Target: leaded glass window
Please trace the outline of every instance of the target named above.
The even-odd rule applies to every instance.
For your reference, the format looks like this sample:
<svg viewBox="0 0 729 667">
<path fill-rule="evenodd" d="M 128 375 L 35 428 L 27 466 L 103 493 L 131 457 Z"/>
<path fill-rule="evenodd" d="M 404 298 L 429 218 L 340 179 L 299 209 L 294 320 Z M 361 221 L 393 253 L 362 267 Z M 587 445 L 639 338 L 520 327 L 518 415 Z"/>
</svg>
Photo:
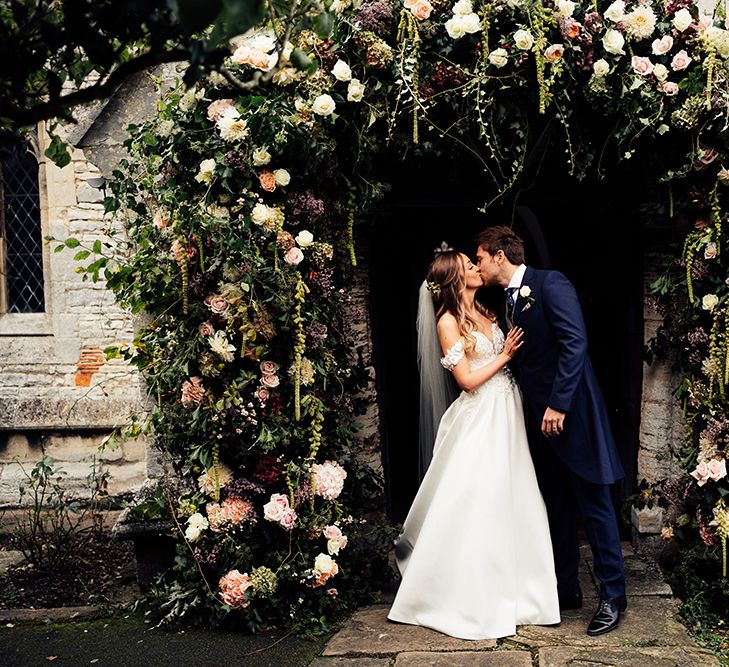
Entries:
<svg viewBox="0 0 729 667">
<path fill-rule="evenodd" d="M 2 209 L 0 215 L 0 243 L 2 247 L 4 279 L 0 285 L 3 291 L 4 310 L 9 313 L 32 313 L 45 312 L 43 257 L 39 192 L 39 164 L 30 142 L 25 148 L 3 155 L 0 165 L 0 194 L 2 201 Z"/>
</svg>

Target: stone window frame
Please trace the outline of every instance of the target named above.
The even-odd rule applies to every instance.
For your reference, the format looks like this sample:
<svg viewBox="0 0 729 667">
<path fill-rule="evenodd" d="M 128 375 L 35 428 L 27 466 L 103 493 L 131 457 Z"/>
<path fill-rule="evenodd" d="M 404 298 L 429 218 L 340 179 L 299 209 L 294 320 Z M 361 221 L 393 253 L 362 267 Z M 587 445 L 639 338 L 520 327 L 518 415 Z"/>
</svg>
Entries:
<svg viewBox="0 0 729 667">
<path fill-rule="evenodd" d="M 53 335 L 52 317 L 51 260 L 51 251 L 49 245 L 43 242 L 42 260 L 43 268 L 44 299 L 45 311 L 41 313 L 7 313 L 7 290 L 5 282 L 3 241 L 0 241 L 0 336 L 48 336 Z M 29 140 L 34 150 L 39 166 L 38 180 L 41 238 L 44 239 L 50 232 L 46 166 L 48 158 L 44 155 L 47 142 L 47 134 L 45 130 L 45 124 L 41 122 L 29 135 Z"/>
</svg>

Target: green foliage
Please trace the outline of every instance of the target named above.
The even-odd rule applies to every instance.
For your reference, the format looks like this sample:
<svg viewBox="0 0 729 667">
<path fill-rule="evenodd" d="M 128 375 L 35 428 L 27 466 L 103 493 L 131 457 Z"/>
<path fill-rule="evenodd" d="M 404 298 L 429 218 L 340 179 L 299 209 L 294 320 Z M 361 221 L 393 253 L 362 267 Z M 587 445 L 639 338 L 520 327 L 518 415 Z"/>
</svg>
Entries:
<svg viewBox="0 0 729 667">
<path fill-rule="evenodd" d="M 29 472 L 21 463 L 17 463 L 26 478 L 19 484 L 19 502 L 22 507 L 11 537 L 11 546 L 22 552 L 25 558 L 37 568 L 48 571 L 65 566 L 78 548 L 78 538 L 86 533 L 103 531 L 103 512 L 107 498 L 106 490 L 109 473 L 99 471 L 95 457 L 84 487 L 89 496 L 81 500 L 76 499 L 77 492 L 67 488 L 64 471 L 56 467 L 51 457 L 43 456 Z"/>
</svg>

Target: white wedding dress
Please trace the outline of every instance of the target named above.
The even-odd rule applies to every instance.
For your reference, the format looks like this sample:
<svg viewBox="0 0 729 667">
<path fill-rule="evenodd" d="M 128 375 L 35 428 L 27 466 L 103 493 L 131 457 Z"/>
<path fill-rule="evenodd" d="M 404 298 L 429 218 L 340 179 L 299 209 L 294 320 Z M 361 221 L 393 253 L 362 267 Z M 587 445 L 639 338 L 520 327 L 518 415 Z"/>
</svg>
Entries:
<svg viewBox="0 0 729 667">
<path fill-rule="evenodd" d="M 433 458 L 406 519 L 395 549 L 402 580 L 387 618 L 394 621 L 424 626 L 461 639 L 498 638 L 513 635 L 518 625 L 560 623 L 557 589 L 546 510 L 537 483 L 527 442 L 520 390 L 506 367 L 473 392 L 462 392 L 443 415 L 436 437 Z M 476 331 L 477 347 L 466 355 L 471 370 L 487 365 L 503 349 L 504 335 L 495 323 L 492 328 L 493 344 L 485 334 Z M 445 357 L 455 364 L 464 354 L 460 340 Z"/>
</svg>

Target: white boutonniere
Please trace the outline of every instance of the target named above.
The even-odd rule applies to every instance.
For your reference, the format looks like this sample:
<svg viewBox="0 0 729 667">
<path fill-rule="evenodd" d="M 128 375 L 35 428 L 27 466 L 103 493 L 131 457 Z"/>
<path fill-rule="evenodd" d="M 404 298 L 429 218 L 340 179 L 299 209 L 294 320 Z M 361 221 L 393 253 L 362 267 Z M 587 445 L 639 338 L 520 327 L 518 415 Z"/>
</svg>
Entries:
<svg viewBox="0 0 729 667">
<path fill-rule="evenodd" d="M 535 303 L 535 299 L 532 295 L 532 289 L 527 285 L 522 285 L 519 290 L 519 297 L 525 301 L 524 305 L 521 309 L 522 312 L 528 310 Z"/>
</svg>

